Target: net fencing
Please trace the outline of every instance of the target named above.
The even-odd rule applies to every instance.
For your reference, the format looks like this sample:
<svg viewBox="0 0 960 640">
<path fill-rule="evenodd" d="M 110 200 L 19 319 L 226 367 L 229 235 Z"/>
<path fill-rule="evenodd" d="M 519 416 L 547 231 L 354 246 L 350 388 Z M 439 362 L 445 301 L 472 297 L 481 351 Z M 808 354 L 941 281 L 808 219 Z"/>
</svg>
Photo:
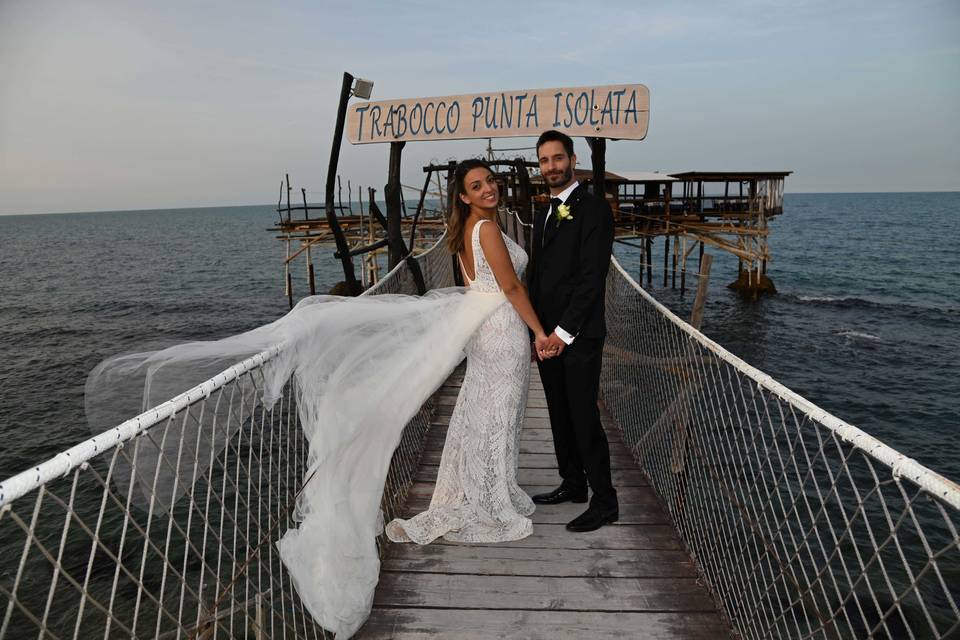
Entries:
<svg viewBox="0 0 960 640">
<path fill-rule="evenodd" d="M 606 284 L 607 336 L 601 385 L 602 400 L 622 429 L 626 443 L 663 502 L 714 595 L 739 634 L 745 638 L 949 638 L 960 634 L 960 487 L 813 404 L 741 360 L 676 316 L 638 286 L 614 259 Z"/>
<path fill-rule="evenodd" d="M 304 475 L 307 450 L 289 383 L 274 406 L 265 409 L 259 401 L 264 379 L 263 366 L 280 352 L 276 346 L 239 363 L 195 387 L 0 484 L 0 639 L 129 637 L 190 638 L 327 638 L 302 604 L 276 551 L 275 543 L 293 523 L 294 506 Z M 417 468 L 422 444 L 434 406 L 431 399 L 407 425 L 391 463 L 382 504 L 387 520 L 398 515 Z M 441 241 L 416 258 L 428 289 L 453 285 L 453 264 Z M 133 470 L 141 447 L 178 453 L 160 456 L 152 488 L 119 479 Z M 406 262 L 402 262 L 364 295 L 417 292 Z M 154 490 L 162 467 L 177 477 L 190 477 L 187 486 L 177 487 L 169 502 Z M 205 447 L 182 440 L 185 432 L 211 443 L 229 433 L 225 447 Z M 210 449 L 210 460 L 185 459 Z M 135 492 L 144 491 L 149 498 L 144 505 Z M 171 439 L 180 437 L 179 445 L 170 448 Z"/>
</svg>

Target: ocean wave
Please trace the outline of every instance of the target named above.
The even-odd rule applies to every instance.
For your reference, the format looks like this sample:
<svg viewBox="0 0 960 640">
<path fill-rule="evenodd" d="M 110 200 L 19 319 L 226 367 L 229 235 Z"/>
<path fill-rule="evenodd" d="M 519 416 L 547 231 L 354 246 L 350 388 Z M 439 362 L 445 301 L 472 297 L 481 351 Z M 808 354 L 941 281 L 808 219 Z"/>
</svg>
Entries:
<svg viewBox="0 0 960 640">
<path fill-rule="evenodd" d="M 916 305 L 902 302 L 894 302 L 886 303 L 855 296 L 829 295 L 797 295 L 791 297 L 800 302 L 825 304 L 844 307 L 862 307 L 875 308 L 884 307 L 925 308 L 920 305 Z"/>
<path fill-rule="evenodd" d="M 836 333 L 836 335 L 844 337 L 855 338 L 881 342 L 884 340 L 880 337 L 869 333 L 853 330 L 842 330 Z"/>
<path fill-rule="evenodd" d="M 800 301 L 809 302 L 835 302 L 850 301 L 869 302 L 852 296 L 832 296 L 828 295 L 820 296 L 809 296 L 802 295 L 796 296 Z"/>
<path fill-rule="evenodd" d="M 782 298 L 804 304 L 822 305 L 843 308 L 854 308 L 887 309 L 926 314 L 942 314 L 949 317 L 955 317 L 960 314 L 960 308 L 947 306 L 939 306 L 914 302 L 897 301 L 893 302 L 882 302 L 856 296 L 830 295 L 806 295 L 784 294 Z"/>
</svg>

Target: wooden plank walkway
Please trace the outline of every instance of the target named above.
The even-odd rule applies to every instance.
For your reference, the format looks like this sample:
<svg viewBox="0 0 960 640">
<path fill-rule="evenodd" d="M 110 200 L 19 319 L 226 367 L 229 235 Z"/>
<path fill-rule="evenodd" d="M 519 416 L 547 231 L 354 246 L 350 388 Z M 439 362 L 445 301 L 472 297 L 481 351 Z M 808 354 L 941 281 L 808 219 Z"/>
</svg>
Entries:
<svg viewBox="0 0 960 640">
<path fill-rule="evenodd" d="M 606 421 L 613 473 L 620 504 L 620 521 L 589 533 L 570 533 L 563 526 L 586 508 L 585 504 L 538 505 L 533 517 L 534 535 L 520 541 L 494 545 L 460 545 L 439 540 L 429 545 L 391 544 L 381 571 L 371 617 L 355 637 L 367 639 L 406 638 L 606 638 L 722 638 L 731 636 L 705 587 L 698 584 L 696 571 L 650 487 L 646 484 L 612 422 Z M 559 484 L 545 399 L 539 376 L 534 364 L 523 430 L 518 474 L 521 486 L 531 494 L 550 490 Z M 407 499 L 405 518 L 429 507 L 449 419 L 463 377 L 460 368 L 442 387 L 439 414 L 431 426 L 419 473 Z"/>
</svg>

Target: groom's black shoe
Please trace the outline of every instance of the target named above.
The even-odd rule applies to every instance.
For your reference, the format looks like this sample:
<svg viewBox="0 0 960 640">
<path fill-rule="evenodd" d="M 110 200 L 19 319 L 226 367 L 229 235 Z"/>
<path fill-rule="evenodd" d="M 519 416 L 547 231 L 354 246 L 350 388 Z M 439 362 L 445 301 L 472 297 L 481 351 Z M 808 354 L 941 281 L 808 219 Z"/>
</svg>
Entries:
<svg viewBox="0 0 960 640">
<path fill-rule="evenodd" d="M 617 506 L 611 509 L 598 508 L 591 506 L 582 514 L 567 524 L 566 529 L 573 532 L 587 532 L 596 530 L 607 524 L 617 522 L 619 515 Z"/>
<path fill-rule="evenodd" d="M 587 502 L 587 490 L 577 491 L 571 491 L 562 486 L 553 491 L 532 496 L 533 502 L 537 504 L 543 504 L 547 505 L 563 503 L 564 502 L 583 503 Z"/>
</svg>

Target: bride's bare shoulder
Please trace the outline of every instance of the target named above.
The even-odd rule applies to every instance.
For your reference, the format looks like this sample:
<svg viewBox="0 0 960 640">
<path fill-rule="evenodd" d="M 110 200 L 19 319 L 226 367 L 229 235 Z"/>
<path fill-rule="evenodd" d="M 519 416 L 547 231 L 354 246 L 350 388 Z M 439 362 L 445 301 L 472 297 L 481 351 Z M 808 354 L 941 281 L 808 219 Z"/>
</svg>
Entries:
<svg viewBox="0 0 960 640">
<path fill-rule="evenodd" d="M 497 223 L 486 219 L 482 219 L 476 223 L 481 225 L 478 233 L 481 245 L 486 245 L 492 242 L 503 242 L 503 235 Z"/>
</svg>

